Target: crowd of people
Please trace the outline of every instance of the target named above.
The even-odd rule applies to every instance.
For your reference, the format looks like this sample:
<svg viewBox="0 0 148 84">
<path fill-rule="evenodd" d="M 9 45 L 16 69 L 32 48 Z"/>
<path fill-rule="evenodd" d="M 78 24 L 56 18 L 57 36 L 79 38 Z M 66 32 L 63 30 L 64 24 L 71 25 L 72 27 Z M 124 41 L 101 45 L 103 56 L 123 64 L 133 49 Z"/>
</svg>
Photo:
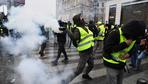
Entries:
<svg viewBox="0 0 148 84">
<path fill-rule="evenodd" d="M 146 27 L 146 24 L 142 21 L 133 20 L 128 23 L 121 26 L 115 26 L 111 24 L 108 23 L 104 24 L 104 23 L 100 21 L 96 22 L 92 21 L 92 20 L 87 24 L 82 16 L 82 14 L 78 14 L 73 17 L 73 25 L 71 22 L 67 22 L 67 23 L 60 20 L 58 22 L 60 27 L 59 30 L 62 31 L 58 33 L 54 32 L 54 34 L 57 38 L 58 46 L 58 51 L 56 59 L 51 63 L 56 66 L 61 55 L 63 52 L 65 59 L 62 61 L 67 64 L 69 60 L 65 49 L 65 45 L 67 36 L 68 35 L 71 40 L 69 45 L 69 49 L 72 43 L 76 48 L 80 56 L 77 67 L 73 74 L 66 80 L 65 79 L 64 84 L 68 84 L 76 77 L 83 72 L 84 69 L 87 62 L 88 65 L 85 70 L 84 75 L 83 73 L 82 78 L 90 80 L 93 78 L 89 75 L 94 66 L 94 59 L 96 51 L 97 50 L 99 49 L 103 55 L 102 58 L 104 64 L 106 68 L 106 74 L 107 84 L 122 84 L 123 79 L 123 75 L 127 60 L 131 58 L 131 62 L 130 67 L 131 65 L 133 69 L 137 71 L 142 70 L 141 66 L 142 58 L 143 60 L 145 56 L 148 56 L 148 31 Z M 8 36 L 9 34 L 13 37 L 14 30 L 9 30 L 2 24 L 7 21 L 7 20 L 6 16 L 2 15 L 0 15 L 0 37 Z M 48 39 L 42 43 L 39 53 L 42 58 L 46 55 L 44 54 L 47 43 L 49 39 L 47 30 L 46 32 L 43 25 L 41 27 L 42 35 L 44 36 Z M 15 36 L 17 37 L 21 36 L 19 34 L 15 33 Z"/>
<path fill-rule="evenodd" d="M 131 59 L 131 63 L 130 66 L 132 66 L 133 70 L 137 71 L 142 70 L 141 66 L 141 62 L 144 57 L 148 56 L 147 49 L 148 44 L 147 41 L 148 40 L 147 33 L 147 29 L 146 24 L 142 21 L 135 20 L 131 21 L 126 24 L 119 26 L 108 24 L 103 24 L 105 23 L 99 21 L 95 23 L 96 22 L 90 21 L 88 25 L 83 18 L 81 14 L 80 14 L 73 16 L 73 26 L 72 24 L 63 31 L 66 31 L 69 37 L 70 37 L 73 44 L 76 48 L 78 52 L 80 57 L 78 63 L 78 65 L 73 75 L 70 76 L 64 83 L 68 84 L 71 81 L 80 74 L 82 73 L 85 67 L 86 63 L 88 64 L 83 75 L 82 74 L 82 78 L 90 80 L 93 78 L 89 76 L 90 71 L 93 69 L 94 65 L 94 59 L 95 53 L 97 49 L 101 50 L 103 62 L 106 68 L 106 74 L 107 84 L 122 84 L 124 71 L 125 71 L 125 67 L 127 63 L 127 60 Z M 133 62 L 134 59 L 134 64 Z"/>
</svg>

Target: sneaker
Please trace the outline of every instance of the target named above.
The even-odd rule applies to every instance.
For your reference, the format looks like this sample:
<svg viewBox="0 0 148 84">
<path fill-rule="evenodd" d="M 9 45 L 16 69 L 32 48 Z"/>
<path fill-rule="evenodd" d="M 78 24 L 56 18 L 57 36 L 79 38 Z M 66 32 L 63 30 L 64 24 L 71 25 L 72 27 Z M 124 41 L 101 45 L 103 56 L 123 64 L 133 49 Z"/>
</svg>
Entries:
<svg viewBox="0 0 148 84">
<path fill-rule="evenodd" d="M 66 59 L 62 60 L 63 63 L 67 64 L 68 63 L 68 59 Z"/>
<path fill-rule="evenodd" d="M 55 66 L 59 63 L 56 61 L 52 61 L 52 65 Z"/>
<path fill-rule="evenodd" d="M 89 80 L 93 80 L 92 79 L 89 75 L 85 74 L 84 75 L 83 73 L 82 78 Z"/>
<path fill-rule="evenodd" d="M 43 52 L 39 52 L 41 58 L 42 57 L 45 55 Z"/>
<path fill-rule="evenodd" d="M 41 56 L 38 58 L 43 59 L 47 59 L 49 58 L 45 56 Z"/>
</svg>

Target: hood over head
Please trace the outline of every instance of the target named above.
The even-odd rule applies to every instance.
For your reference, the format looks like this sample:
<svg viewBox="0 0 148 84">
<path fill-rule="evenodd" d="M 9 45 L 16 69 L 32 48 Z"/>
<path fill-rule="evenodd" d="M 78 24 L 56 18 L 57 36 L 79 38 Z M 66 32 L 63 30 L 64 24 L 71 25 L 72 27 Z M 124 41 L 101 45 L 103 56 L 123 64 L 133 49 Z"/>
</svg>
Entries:
<svg viewBox="0 0 148 84">
<path fill-rule="evenodd" d="M 123 34 L 127 39 L 131 39 L 136 40 L 145 35 L 146 24 L 142 21 L 132 20 L 134 21 L 132 21 L 128 23 L 122 27 Z"/>
<path fill-rule="evenodd" d="M 84 27 L 85 26 L 85 22 L 84 19 L 83 19 L 81 14 L 78 14 L 73 17 L 73 21 L 76 26 Z"/>
</svg>

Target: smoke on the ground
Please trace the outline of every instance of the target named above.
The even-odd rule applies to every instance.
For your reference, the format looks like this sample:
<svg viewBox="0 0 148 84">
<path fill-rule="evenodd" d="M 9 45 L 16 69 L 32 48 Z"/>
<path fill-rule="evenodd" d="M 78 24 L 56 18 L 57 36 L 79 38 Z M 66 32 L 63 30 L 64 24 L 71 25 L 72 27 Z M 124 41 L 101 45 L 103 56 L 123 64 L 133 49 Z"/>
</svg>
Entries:
<svg viewBox="0 0 148 84">
<path fill-rule="evenodd" d="M 21 83 L 24 84 L 62 84 L 62 81 L 68 78 L 65 77 L 67 77 L 71 74 L 73 73 L 71 71 L 59 73 L 54 73 L 56 72 L 52 71 L 49 69 L 51 67 L 47 68 L 47 66 L 43 63 L 42 62 L 42 61 L 38 59 L 24 59 L 24 61 L 23 59 L 17 68 L 17 70 L 21 76 L 21 81 L 22 79 Z M 48 73 L 51 71 L 52 73 Z"/>
<path fill-rule="evenodd" d="M 19 63 L 17 67 L 15 67 L 20 76 L 21 82 L 23 84 L 60 84 L 64 77 L 66 77 L 72 73 L 71 71 L 68 73 L 63 71 L 61 74 L 52 72 L 52 74 L 48 71 L 50 71 L 50 67 L 48 67 L 39 59 L 34 57 L 36 57 L 37 56 L 33 56 L 33 54 L 45 39 L 41 34 L 40 26 L 45 25 L 47 29 L 48 27 L 56 32 L 59 32 L 59 26 L 58 24 L 55 16 L 56 16 L 55 10 L 56 10 L 54 5 L 56 0 L 25 0 L 25 5 L 23 6 L 17 7 L 13 7 L 11 8 L 8 16 L 8 20 L 9 20 L 5 25 L 9 30 L 13 30 L 13 34 L 14 32 L 15 34 L 12 38 L 11 36 L 7 37 L 1 39 L 3 45 L 6 51 L 7 52 L 15 56 L 20 56 L 21 58 Z"/>
</svg>

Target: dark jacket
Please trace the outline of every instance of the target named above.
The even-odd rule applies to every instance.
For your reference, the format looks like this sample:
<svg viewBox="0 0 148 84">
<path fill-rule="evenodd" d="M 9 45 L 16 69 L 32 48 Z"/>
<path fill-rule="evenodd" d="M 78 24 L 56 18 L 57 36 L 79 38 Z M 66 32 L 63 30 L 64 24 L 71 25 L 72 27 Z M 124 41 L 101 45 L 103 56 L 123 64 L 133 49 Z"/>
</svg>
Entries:
<svg viewBox="0 0 148 84">
<path fill-rule="evenodd" d="M 66 42 L 66 32 L 67 34 L 66 27 L 67 23 L 64 22 L 60 20 L 58 20 L 59 26 L 60 26 L 59 29 L 61 32 L 62 33 L 55 33 L 56 36 L 57 34 L 57 42 L 63 44 L 67 43 Z"/>
<path fill-rule="evenodd" d="M 49 31 L 46 31 L 44 26 L 40 26 L 41 34 L 41 35 L 45 37 L 47 41 L 49 38 Z"/>
<path fill-rule="evenodd" d="M 89 30 L 93 32 L 93 36 L 95 37 L 98 36 L 98 32 L 99 32 L 94 23 L 92 22 L 94 21 L 90 21 L 88 25 Z"/>
<path fill-rule="evenodd" d="M 111 55 L 111 53 L 120 51 L 126 48 L 127 47 L 129 46 L 125 43 L 126 42 L 120 43 L 120 34 L 118 29 L 115 29 L 113 30 L 109 33 L 107 37 L 105 37 L 104 41 L 103 56 L 108 59 L 113 59 Z M 126 26 L 122 28 L 123 35 L 128 39 L 138 40 L 137 39 L 137 38 L 144 35 L 144 31 L 143 31 L 145 27 L 142 27 L 143 25 L 136 23 L 138 24 L 132 24 L 134 23 L 130 24 L 124 25 Z M 116 65 L 114 64 L 108 63 L 104 61 L 104 64 L 109 67 L 117 69 L 123 69 L 125 64 L 122 63 L 117 65 L 116 63 Z M 133 48 L 129 53 L 129 54 L 133 54 L 132 53 Z M 136 27 L 135 25 L 139 26 L 141 28 Z M 134 30 L 137 29 L 137 31 Z M 133 37 L 136 36 L 138 37 Z"/>
<path fill-rule="evenodd" d="M 81 15 L 82 14 L 77 14 L 79 15 L 75 15 L 73 18 L 74 25 L 76 25 L 75 29 L 74 27 L 72 32 L 71 33 L 68 29 L 67 32 L 68 30 L 68 35 L 69 35 L 72 41 L 74 46 L 77 47 L 78 47 L 78 44 L 80 40 L 81 35 L 80 37 L 80 33 L 78 28 L 77 30 L 77 27 L 81 27 L 82 28 L 87 32 L 88 32 L 87 28 L 85 27 L 85 23 L 84 19 L 80 19 Z M 88 49 L 83 51 L 79 52 L 81 54 L 85 53 L 89 53 L 90 52 L 91 54 L 92 48 L 92 47 Z"/>
<path fill-rule="evenodd" d="M 66 31 L 61 32 L 63 33 L 56 33 L 57 37 L 57 42 L 60 43 L 64 43 L 65 45 L 66 41 Z"/>
<path fill-rule="evenodd" d="M 0 23 L 0 29 L 4 32 L 0 32 L 0 36 L 8 36 L 9 35 L 9 31 L 6 26 L 3 25 L 3 23 Z"/>
<path fill-rule="evenodd" d="M 118 29 L 116 29 L 112 31 L 107 38 L 106 37 L 104 41 L 103 56 L 108 59 L 113 59 L 113 57 L 111 55 L 112 52 L 117 52 L 126 48 L 127 47 L 129 46 L 125 43 L 126 42 L 120 43 L 120 34 Z M 123 69 L 125 65 L 124 63 L 118 64 L 120 65 L 115 64 L 112 64 L 104 61 L 105 66 L 106 66 L 117 69 Z M 131 54 L 132 54 L 132 50 L 128 53 Z"/>
</svg>

